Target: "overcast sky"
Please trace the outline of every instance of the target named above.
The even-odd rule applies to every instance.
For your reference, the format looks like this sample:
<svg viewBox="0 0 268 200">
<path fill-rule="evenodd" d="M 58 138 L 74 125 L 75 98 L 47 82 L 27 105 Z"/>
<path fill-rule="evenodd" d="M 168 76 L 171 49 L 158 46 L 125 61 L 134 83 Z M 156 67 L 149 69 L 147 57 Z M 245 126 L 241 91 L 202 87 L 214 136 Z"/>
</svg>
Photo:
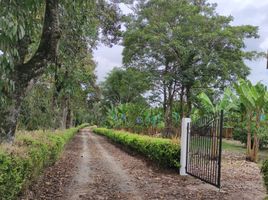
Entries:
<svg viewBox="0 0 268 200">
<path fill-rule="evenodd" d="M 250 50 L 267 51 L 268 47 L 268 0 L 208 0 L 211 2 L 218 4 L 217 10 L 219 14 L 226 15 L 232 15 L 234 18 L 233 25 L 243 25 L 247 24 L 257 26 L 259 26 L 259 33 L 260 37 L 259 39 L 249 40 L 246 41 L 247 48 Z M 122 55 L 121 55 L 123 48 L 122 46 L 114 46 L 111 48 L 100 45 L 97 50 L 94 51 L 94 58 L 97 63 L 97 71 L 98 81 L 102 81 L 110 70 L 114 67 L 118 67 L 122 66 Z M 251 68 L 251 73 L 249 77 L 250 80 L 255 83 L 261 81 L 268 86 L 268 71 L 266 68 L 266 59 L 260 59 L 256 61 L 248 62 L 247 61 L 247 65 Z"/>
</svg>

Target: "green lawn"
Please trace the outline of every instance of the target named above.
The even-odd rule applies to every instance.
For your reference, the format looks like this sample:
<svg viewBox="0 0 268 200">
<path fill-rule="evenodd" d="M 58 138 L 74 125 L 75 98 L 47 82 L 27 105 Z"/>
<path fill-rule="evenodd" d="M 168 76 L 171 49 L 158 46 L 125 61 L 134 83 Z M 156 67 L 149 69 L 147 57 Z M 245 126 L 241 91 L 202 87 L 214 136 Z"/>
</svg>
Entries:
<svg viewBox="0 0 268 200">
<path fill-rule="evenodd" d="M 223 148 L 223 150 L 234 152 L 245 153 L 246 151 L 246 150 L 245 146 L 238 141 L 230 140 L 223 139 L 223 144 L 222 142 Z M 259 162 L 261 163 L 263 160 L 268 159 L 268 148 L 264 149 L 263 149 L 259 151 Z"/>
<path fill-rule="evenodd" d="M 232 151 L 230 152 L 235 152 L 244 153 L 246 150 L 244 146 L 244 145 L 237 141 L 223 139 L 222 144 L 223 150 Z"/>
</svg>

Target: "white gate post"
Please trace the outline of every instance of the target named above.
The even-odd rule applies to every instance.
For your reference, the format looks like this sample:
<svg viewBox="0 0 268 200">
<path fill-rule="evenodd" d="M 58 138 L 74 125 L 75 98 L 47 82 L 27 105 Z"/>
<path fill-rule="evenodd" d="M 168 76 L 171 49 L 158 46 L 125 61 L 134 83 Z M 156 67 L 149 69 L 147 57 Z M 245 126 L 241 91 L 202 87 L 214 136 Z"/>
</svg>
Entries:
<svg viewBox="0 0 268 200">
<path fill-rule="evenodd" d="M 189 123 L 190 126 L 191 120 L 190 118 L 182 118 L 181 131 L 181 148 L 180 163 L 181 167 L 180 168 L 180 175 L 184 175 L 183 176 L 187 175 L 186 170 L 186 164 L 187 148 L 187 124 Z"/>
</svg>

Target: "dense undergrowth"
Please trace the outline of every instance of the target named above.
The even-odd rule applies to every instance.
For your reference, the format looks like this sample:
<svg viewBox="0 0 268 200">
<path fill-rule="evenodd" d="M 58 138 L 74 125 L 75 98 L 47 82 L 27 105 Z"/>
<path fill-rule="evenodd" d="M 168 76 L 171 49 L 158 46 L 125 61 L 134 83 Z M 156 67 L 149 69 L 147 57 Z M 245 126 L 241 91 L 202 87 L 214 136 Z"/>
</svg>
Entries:
<svg viewBox="0 0 268 200">
<path fill-rule="evenodd" d="M 45 132 L 41 131 L 23 132 L 18 132 L 16 135 L 15 141 L 12 145 L 8 144 L 4 144 L 0 145 L 0 200 L 9 200 L 16 199 L 19 194 L 22 190 L 26 189 L 30 182 L 36 178 L 44 168 L 54 163 L 57 159 L 64 148 L 65 144 L 78 132 L 78 130 L 88 125 L 84 124 L 77 127 L 62 131 L 57 131 L 53 132 L 49 131 Z"/>
<path fill-rule="evenodd" d="M 176 143 L 169 139 L 158 138 L 126 132 L 103 128 L 93 128 L 93 131 L 98 134 L 103 135 L 107 137 L 113 141 L 127 147 L 134 151 L 139 153 L 154 161 L 160 165 L 172 168 L 179 169 L 180 165 L 180 147 L 178 143 Z"/>
</svg>

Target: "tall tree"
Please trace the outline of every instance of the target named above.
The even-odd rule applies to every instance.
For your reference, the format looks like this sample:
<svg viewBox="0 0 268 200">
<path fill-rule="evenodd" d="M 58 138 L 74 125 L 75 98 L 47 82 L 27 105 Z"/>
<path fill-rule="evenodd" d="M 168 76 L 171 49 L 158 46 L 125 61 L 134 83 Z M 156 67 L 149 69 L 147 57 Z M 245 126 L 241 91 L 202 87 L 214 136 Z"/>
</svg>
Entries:
<svg viewBox="0 0 268 200">
<path fill-rule="evenodd" d="M 108 75 L 106 79 L 102 84 L 102 89 L 104 100 L 109 102 L 109 104 L 117 105 L 121 104 L 130 103 L 140 103 L 145 102 L 145 98 L 143 96 L 150 88 L 150 84 L 149 77 L 145 74 L 135 69 L 126 69 L 114 68 Z"/>
<path fill-rule="evenodd" d="M 60 38 L 66 26 L 61 27 L 60 24 L 65 16 L 73 16 L 74 21 L 82 28 L 72 30 L 72 32 L 85 38 L 96 41 L 100 29 L 102 32 L 103 40 L 108 43 L 117 41 L 120 25 L 117 5 L 120 1 L 108 3 L 104 0 L 92 1 L 70 1 L 46 0 L 42 1 L 36 0 L 29 0 L 25 1 L 15 0 L 2 0 L 0 7 L 0 22 L 1 26 L 0 35 L 0 49 L 2 53 L 0 57 L 1 65 L 0 69 L 1 74 L 0 89 L 1 102 L 0 121 L 0 142 L 7 141 L 12 141 L 14 137 L 18 116 L 20 112 L 21 103 L 24 98 L 29 87 L 33 83 L 45 72 L 50 63 L 56 63 Z"/>
<path fill-rule="evenodd" d="M 14 136 L 16 125 L 21 103 L 24 97 L 30 81 L 36 78 L 43 73 L 45 68 L 49 62 L 54 62 L 56 58 L 58 47 L 58 42 L 60 37 L 59 18 L 58 19 L 59 4 L 58 0 L 46 0 L 45 5 L 45 10 L 42 35 L 41 33 L 40 43 L 35 53 L 28 59 L 25 58 L 28 54 L 27 50 L 32 38 L 23 32 L 25 27 L 19 25 L 11 27 L 14 32 L 13 41 L 6 44 L 7 48 L 3 49 L 4 55 L 5 58 L 9 58 L 9 63 L 13 69 L 11 73 L 7 75 L 9 80 L 11 80 L 14 85 L 14 90 L 10 91 L 6 96 L 8 101 L 5 108 L 1 109 L 0 118 L 0 136 L 1 140 L 12 141 Z M 31 12 L 31 7 L 37 2 L 30 1 L 29 5 L 24 5 L 24 3 L 18 3 L 17 10 L 21 7 L 25 15 L 27 11 Z M 14 2 L 12 11 L 9 15 L 3 16 L 8 22 L 9 18 L 16 18 L 15 8 L 16 2 Z M 5 5 L 2 4 L 1 8 L 4 6 L 4 10 L 9 10 L 8 2 L 7 0 Z M 21 32 L 17 38 L 16 36 L 19 31 L 15 30 L 18 26 Z M 9 36 L 11 32 L 5 32 L 0 34 Z M 14 60 L 12 53 L 17 55 Z M 1 92 L 7 93 L 4 89 L 3 87 Z M 19 18 L 23 24 L 24 21 Z M 23 18 L 27 16 L 19 16 Z M 18 20 L 13 22 L 20 22 Z"/>
<path fill-rule="evenodd" d="M 168 1 L 160 0 L 152 0 L 148 1 L 143 1 L 135 7 L 135 12 L 130 16 L 126 26 L 127 30 L 124 35 L 124 47 L 123 57 L 124 63 L 128 66 L 134 66 L 150 72 L 154 75 L 156 84 L 160 84 L 163 92 L 163 105 L 166 121 L 167 132 L 169 132 L 172 106 L 177 93 L 180 96 L 182 116 L 189 115 L 192 107 L 191 96 L 193 87 L 209 87 L 222 88 L 234 81 L 239 77 L 244 77 L 249 74 L 249 69 L 244 63 L 245 58 L 252 59 L 256 52 L 244 52 L 244 38 L 257 38 L 257 27 L 249 26 L 231 26 L 232 17 L 221 16 L 215 12 L 215 4 L 210 4 L 205 1 L 172 0 Z M 184 110 L 185 106 L 182 105 L 185 100 L 188 108 Z"/>
</svg>

